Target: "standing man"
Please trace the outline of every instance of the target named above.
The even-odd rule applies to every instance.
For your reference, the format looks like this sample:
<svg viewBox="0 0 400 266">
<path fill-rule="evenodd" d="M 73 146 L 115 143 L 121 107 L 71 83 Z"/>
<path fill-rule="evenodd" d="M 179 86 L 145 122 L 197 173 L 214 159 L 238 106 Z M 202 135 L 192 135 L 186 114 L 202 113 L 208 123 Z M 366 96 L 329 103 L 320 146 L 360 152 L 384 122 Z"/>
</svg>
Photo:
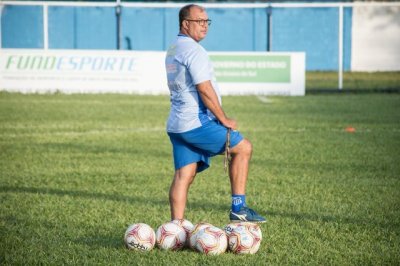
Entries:
<svg viewBox="0 0 400 266">
<path fill-rule="evenodd" d="M 232 157 L 229 170 L 232 198 L 232 208 L 229 215 L 230 221 L 247 221 L 261 223 L 267 220 L 248 207 L 245 202 L 245 191 L 250 159 L 252 154 L 252 144 L 237 131 L 237 122 L 233 119 L 227 118 L 221 106 L 221 98 L 211 62 L 206 51 L 199 43 L 206 35 L 211 22 L 204 8 L 197 5 L 191 4 L 183 7 L 179 13 L 179 19 L 180 31 L 175 41 L 168 50 L 165 60 L 168 84 L 170 92 L 171 108 L 167 124 L 167 131 L 172 144 L 175 169 L 174 178 L 170 188 L 169 196 L 172 219 L 183 219 L 189 188 L 198 172 L 202 171 L 209 167 L 211 157 L 224 152 L 228 129 L 230 136 L 230 153 Z"/>
</svg>

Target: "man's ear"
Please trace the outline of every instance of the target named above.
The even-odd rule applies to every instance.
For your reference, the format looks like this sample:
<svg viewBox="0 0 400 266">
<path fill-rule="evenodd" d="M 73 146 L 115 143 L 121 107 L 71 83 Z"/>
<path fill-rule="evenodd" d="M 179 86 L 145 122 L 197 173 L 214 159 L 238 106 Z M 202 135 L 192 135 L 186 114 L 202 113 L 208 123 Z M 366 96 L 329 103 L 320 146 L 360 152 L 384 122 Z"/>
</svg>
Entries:
<svg viewBox="0 0 400 266">
<path fill-rule="evenodd" d="M 187 30 L 189 27 L 189 21 L 185 20 L 184 20 L 182 24 L 185 29 Z"/>
</svg>

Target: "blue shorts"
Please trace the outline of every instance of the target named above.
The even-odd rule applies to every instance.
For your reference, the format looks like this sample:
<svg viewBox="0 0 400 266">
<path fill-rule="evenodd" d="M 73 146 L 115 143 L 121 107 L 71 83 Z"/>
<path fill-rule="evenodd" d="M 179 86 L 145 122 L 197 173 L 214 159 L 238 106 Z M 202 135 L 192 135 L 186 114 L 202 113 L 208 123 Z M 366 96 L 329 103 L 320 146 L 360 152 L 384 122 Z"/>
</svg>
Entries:
<svg viewBox="0 0 400 266">
<path fill-rule="evenodd" d="M 173 148 L 173 153 L 175 170 L 179 169 L 189 164 L 196 162 L 198 163 L 197 172 L 200 172 L 208 168 L 210 164 L 210 157 L 223 153 L 225 148 L 227 132 L 227 128 L 215 120 L 212 120 L 198 128 L 182 133 L 172 133 L 168 132 Z M 237 131 L 231 131 L 230 136 L 230 148 L 232 148 L 238 144 L 243 138 L 241 134 Z"/>
</svg>

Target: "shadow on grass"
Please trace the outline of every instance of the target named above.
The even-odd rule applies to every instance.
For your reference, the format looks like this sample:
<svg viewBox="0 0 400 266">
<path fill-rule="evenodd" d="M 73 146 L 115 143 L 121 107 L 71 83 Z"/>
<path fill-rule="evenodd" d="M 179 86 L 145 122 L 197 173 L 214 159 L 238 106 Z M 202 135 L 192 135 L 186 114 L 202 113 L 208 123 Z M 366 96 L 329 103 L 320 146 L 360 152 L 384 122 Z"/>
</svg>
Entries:
<svg viewBox="0 0 400 266">
<path fill-rule="evenodd" d="M 47 142 L 43 143 L 30 144 L 30 146 L 34 146 L 39 150 L 46 150 L 47 152 L 52 151 L 52 152 L 59 151 L 59 153 L 64 153 L 67 151 L 71 152 L 75 152 L 87 155 L 96 154 L 106 154 L 129 155 L 133 157 L 136 157 L 143 152 L 142 147 L 135 147 L 133 144 L 128 146 L 120 147 L 104 144 L 105 145 L 99 144 L 88 144 L 71 142 L 59 143 Z M 170 149 L 160 149 L 160 144 L 150 142 L 146 143 L 144 140 L 140 140 L 146 147 L 146 156 L 150 157 L 163 158 L 170 156 Z"/>
<path fill-rule="evenodd" d="M 157 206 L 164 208 L 168 203 L 168 199 L 163 200 L 154 198 L 138 197 L 115 194 L 109 194 L 96 192 L 82 191 L 66 190 L 50 188 L 19 187 L 16 186 L 0 186 L 0 192 L 13 193 L 24 193 L 48 195 L 57 196 L 61 197 L 66 196 L 82 199 L 95 199 L 112 201 L 125 203 L 125 202 L 144 205 Z M 121 235 L 116 235 L 112 232 L 102 235 L 100 234 L 90 235 L 72 240 L 76 243 L 92 247 L 100 247 L 112 249 L 123 249 L 124 245 Z M 226 206 L 210 202 L 200 202 L 198 203 L 191 203 L 191 208 L 199 210 L 207 210 L 211 208 L 219 210 L 220 209 L 226 211 Z M 16 223 L 15 217 L 7 217 L 9 223 Z M 51 223 L 47 227 L 52 228 Z"/>
<path fill-rule="evenodd" d="M 45 194 L 59 196 L 68 196 L 80 198 L 93 199 L 98 199 L 114 201 L 123 202 L 142 202 L 150 204 L 164 205 L 168 202 L 161 200 L 149 199 L 145 198 L 141 198 L 123 195 L 117 194 L 108 194 L 97 192 L 84 191 L 66 190 L 50 188 L 20 187 L 5 186 L 0 188 L 0 192 L 9 192 L 24 193 L 41 194 Z"/>
<path fill-rule="evenodd" d="M 35 194 L 43 194 L 59 196 L 67 196 L 79 198 L 90 199 L 97 199 L 113 201 L 120 202 L 140 204 L 162 207 L 169 204 L 168 198 L 162 200 L 151 197 L 139 197 L 129 196 L 118 194 L 109 194 L 97 192 L 84 191 L 66 190 L 50 188 L 19 187 L 15 186 L 0 186 L 0 192 L 30 193 Z M 226 211 L 226 205 L 208 201 L 206 202 L 191 202 L 190 205 L 192 208 L 204 210 L 210 209 L 217 210 L 222 210 Z"/>
<path fill-rule="evenodd" d="M 120 202 L 124 202 L 147 205 L 155 206 L 157 205 L 162 208 L 169 204 L 167 199 L 163 200 L 154 198 L 141 197 L 137 197 L 115 194 L 108 194 L 96 192 L 65 190 L 50 188 L 16 187 L 7 186 L 0 187 L 0 192 L 28 193 L 37 194 L 43 194 L 59 196 L 68 196 L 87 199 L 99 199 Z M 324 215 L 305 213 L 291 213 L 271 210 L 266 212 L 266 217 L 271 221 L 275 217 L 289 218 L 298 221 L 306 220 L 311 221 L 317 221 L 327 223 L 336 223 L 362 225 L 374 225 L 386 228 L 398 228 L 400 225 L 395 221 L 379 221 L 368 219 L 359 219 L 351 217 L 342 217 L 330 215 Z M 209 201 L 193 202 L 192 200 L 189 207 L 193 210 L 214 210 L 227 212 L 227 208 L 226 204 L 221 204 Z M 100 237 L 100 242 L 104 242 L 104 246 L 110 246 L 115 247 L 120 245 L 120 239 L 112 239 L 112 236 L 105 236 L 104 238 Z M 95 236 L 92 240 L 88 239 L 88 243 L 93 242 L 99 243 L 99 239 L 94 239 L 100 236 Z"/>
<path fill-rule="evenodd" d="M 119 250 L 124 248 L 125 246 L 123 240 L 123 236 L 119 235 L 112 234 L 106 235 L 101 235 L 95 234 L 97 235 L 83 237 L 75 239 L 74 242 L 78 244 L 85 245 L 91 247 L 98 247 L 103 248 L 114 249 Z"/>
</svg>

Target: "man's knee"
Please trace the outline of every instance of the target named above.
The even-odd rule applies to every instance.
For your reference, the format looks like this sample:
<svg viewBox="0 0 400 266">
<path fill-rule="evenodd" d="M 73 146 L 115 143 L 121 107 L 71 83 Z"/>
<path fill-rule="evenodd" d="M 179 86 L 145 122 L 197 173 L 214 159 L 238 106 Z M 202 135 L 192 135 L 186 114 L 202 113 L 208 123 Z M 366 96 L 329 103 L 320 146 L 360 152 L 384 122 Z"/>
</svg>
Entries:
<svg viewBox="0 0 400 266">
<path fill-rule="evenodd" d="M 190 185 L 193 183 L 195 176 L 195 174 L 189 174 L 175 173 L 174 179 L 174 183 L 184 183 Z"/>
<path fill-rule="evenodd" d="M 252 144 L 249 140 L 245 139 L 243 140 L 245 144 L 244 151 L 247 154 L 251 155 L 253 150 L 253 148 Z"/>
<path fill-rule="evenodd" d="M 232 153 L 235 154 L 239 154 L 251 156 L 252 152 L 253 149 L 252 144 L 249 140 L 245 139 L 242 140 L 242 141 L 233 148 L 231 150 Z"/>
<path fill-rule="evenodd" d="M 193 182 L 196 175 L 197 164 L 188 165 L 176 170 L 174 177 L 174 182 L 181 182 L 185 183 L 189 185 Z"/>
</svg>

